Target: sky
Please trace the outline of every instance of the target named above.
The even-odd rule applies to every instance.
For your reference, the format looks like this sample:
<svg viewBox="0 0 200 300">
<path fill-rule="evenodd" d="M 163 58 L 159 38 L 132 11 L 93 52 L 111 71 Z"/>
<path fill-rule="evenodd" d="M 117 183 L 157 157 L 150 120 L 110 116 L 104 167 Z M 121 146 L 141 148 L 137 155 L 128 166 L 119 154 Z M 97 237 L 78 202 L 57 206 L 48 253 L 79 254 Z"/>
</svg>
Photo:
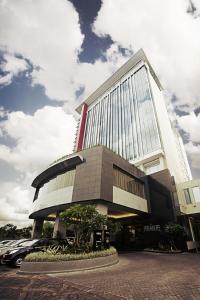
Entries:
<svg viewBox="0 0 200 300">
<path fill-rule="evenodd" d="M 33 222 L 28 217 L 34 193 L 31 183 L 36 175 L 57 158 L 72 152 L 77 119 L 76 107 L 83 100 L 111 75 L 139 49 L 143 48 L 164 88 L 164 95 L 170 118 L 175 121 L 178 129 L 183 139 L 194 178 L 200 177 L 200 41 L 199 37 L 200 27 L 200 0 L 171 0 L 165 1 L 155 0 L 19 0 L 0 0 L 0 206 L 0 226 L 10 223 L 20 226 L 26 226 Z"/>
</svg>

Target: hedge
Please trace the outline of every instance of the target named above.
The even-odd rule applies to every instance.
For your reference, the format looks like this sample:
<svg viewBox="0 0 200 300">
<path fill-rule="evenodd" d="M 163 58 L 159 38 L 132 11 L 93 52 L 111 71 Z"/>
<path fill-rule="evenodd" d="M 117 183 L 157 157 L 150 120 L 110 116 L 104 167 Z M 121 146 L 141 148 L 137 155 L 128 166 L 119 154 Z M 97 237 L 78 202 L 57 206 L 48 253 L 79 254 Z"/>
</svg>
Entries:
<svg viewBox="0 0 200 300">
<path fill-rule="evenodd" d="M 105 250 L 92 252 L 88 253 L 70 254 L 52 254 L 45 252 L 34 252 L 29 254 L 25 257 L 25 261 L 30 262 L 38 262 L 65 261 L 73 260 L 90 259 L 98 257 L 103 257 L 115 254 L 117 253 L 116 249 L 114 247 L 110 247 L 110 248 Z"/>
</svg>

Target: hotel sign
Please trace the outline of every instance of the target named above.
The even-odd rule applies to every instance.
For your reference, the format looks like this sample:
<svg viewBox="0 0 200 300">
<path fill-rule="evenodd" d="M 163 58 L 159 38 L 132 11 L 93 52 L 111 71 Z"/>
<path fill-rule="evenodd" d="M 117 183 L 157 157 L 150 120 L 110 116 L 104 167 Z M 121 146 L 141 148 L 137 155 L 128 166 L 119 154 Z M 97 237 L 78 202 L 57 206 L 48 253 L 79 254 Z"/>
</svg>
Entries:
<svg viewBox="0 0 200 300">
<path fill-rule="evenodd" d="M 144 228 L 144 232 L 161 231 L 161 229 L 160 225 L 145 225 Z"/>
</svg>

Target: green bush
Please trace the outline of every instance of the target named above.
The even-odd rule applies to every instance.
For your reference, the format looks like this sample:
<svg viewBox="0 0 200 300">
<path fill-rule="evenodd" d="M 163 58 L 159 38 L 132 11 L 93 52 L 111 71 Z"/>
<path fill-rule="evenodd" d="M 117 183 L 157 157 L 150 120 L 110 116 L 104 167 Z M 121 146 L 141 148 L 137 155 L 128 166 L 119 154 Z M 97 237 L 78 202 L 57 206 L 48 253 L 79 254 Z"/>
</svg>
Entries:
<svg viewBox="0 0 200 300">
<path fill-rule="evenodd" d="M 46 251 L 47 252 L 37 252 L 31 253 L 26 256 L 25 261 L 30 262 L 43 262 L 62 261 L 78 260 L 83 259 L 90 259 L 98 257 L 103 257 L 111 255 L 117 253 L 116 249 L 113 247 L 110 248 L 105 250 L 92 252 L 87 253 L 73 254 L 62 254 L 58 253 L 54 254 Z"/>
<path fill-rule="evenodd" d="M 61 219 L 66 226 L 66 229 L 70 227 L 74 234 L 75 239 L 74 242 L 74 252 L 87 252 L 89 253 L 92 249 L 91 236 L 94 230 L 103 230 L 107 224 L 107 217 L 99 213 L 96 209 L 94 205 L 85 205 L 75 204 L 65 211 L 60 214 Z"/>
</svg>

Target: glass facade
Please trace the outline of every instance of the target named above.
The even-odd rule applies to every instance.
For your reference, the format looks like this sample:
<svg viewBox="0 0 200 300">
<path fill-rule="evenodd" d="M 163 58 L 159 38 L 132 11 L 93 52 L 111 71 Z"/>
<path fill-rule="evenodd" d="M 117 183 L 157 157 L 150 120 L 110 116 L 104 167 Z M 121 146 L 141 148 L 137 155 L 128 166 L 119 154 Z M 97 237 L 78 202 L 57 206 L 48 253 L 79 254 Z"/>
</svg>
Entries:
<svg viewBox="0 0 200 300">
<path fill-rule="evenodd" d="M 193 189 L 192 190 L 195 202 L 197 203 L 200 202 L 200 187 L 196 186 L 191 188 Z"/>
<path fill-rule="evenodd" d="M 131 72 L 108 91 L 88 109 L 84 140 L 84 148 L 88 148 L 95 145 L 104 145 L 129 161 L 137 159 L 160 148 L 160 140 L 154 109 L 149 83 L 146 67 L 142 66 L 139 70 Z"/>
<path fill-rule="evenodd" d="M 46 183 L 41 187 L 38 194 L 37 193 L 37 197 L 40 196 L 44 195 L 57 190 L 62 189 L 69 186 L 73 186 L 75 177 L 75 170 L 70 170 L 72 171 L 68 171 L 65 173 L 57 176 Z"/>
<path fill-rule="evenodd" d="M 190 195 L 189 189 L 187 188 L 188 189 L 184 189 L 184 193 L 185 199 L 186 204 L 191 204 L 192 202 Z"/>
</svg>

